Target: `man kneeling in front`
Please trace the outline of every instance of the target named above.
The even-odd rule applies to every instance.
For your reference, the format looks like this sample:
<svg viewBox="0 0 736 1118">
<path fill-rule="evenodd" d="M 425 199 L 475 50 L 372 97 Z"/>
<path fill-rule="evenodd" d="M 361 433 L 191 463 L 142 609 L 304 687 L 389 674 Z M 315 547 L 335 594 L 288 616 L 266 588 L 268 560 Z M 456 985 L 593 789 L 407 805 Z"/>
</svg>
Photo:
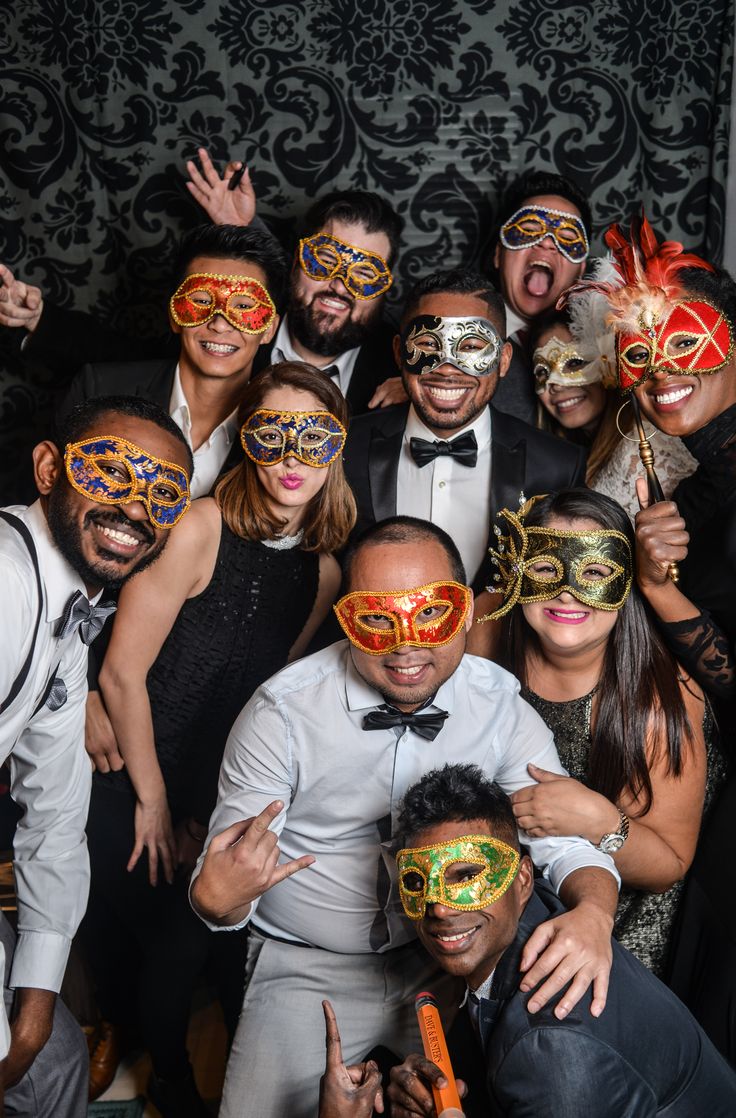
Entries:
<svg viewBox="0 0 736 1118">
<path fill-rule="evenodd" d="M 606 1011 L 596 1018 L 589 1011 L 590 992 L 561 1020 L 554 1015 L 554 1000 L 532 1015 L 526 1008 L 531 994 L 519 989 L 519 961 L 523 947 L 536 927 L 561 911 L 561 902 L 545 881 L 535 880 L 532 860 L 521 850 L 509 797 L 474 765 L 449 765 L 429 773 L 406 792 L 398 825 L 405 846 L 397 855 L 400 894 L 406 915 L 414 922 L 422 945 L 444 970 L 467 983 L 466 1010 L 478 1045 L 474 1054 L 464 1053 L 482 1069 L 488 1100 L 467 1099 L 474 1115 L 546 1118 L 649 1118 L 659 1114 L 672 1118 L 728 1118 L 736 1113 L 736 1074 L 721 1057 L 682 1003 L 629 953 L 613 941 L 613 959 Z M 416 1053 L 393 1071 L 389 1092 L 393 1118 L 435 1114 L 430 1086 L 443 1078 L 436 1065 Z"/>
</svg>

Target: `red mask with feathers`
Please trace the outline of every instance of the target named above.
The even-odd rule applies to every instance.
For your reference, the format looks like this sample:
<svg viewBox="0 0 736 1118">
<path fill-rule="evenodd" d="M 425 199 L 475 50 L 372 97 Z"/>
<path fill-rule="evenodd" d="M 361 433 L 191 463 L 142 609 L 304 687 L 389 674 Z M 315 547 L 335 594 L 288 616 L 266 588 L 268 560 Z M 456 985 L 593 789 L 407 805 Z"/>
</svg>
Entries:
<svg viewBox="0 0 736 1118">
<path fill-rule="evenodd" d="M 611 226 L 603 238 L 613 254 L 622 284 L 581 282 L 566 293 L 573 296 L 576 290 L 592 287 L 606 294 L 611 310 L 610 320 L 616 332 L 619 384 L 622 391 L 629 391 L 658 371 L 674 375 L 701 375 L 714 373 L 723 368 L 730 358 L 734 344 L 731 325 L 720 310 L 706 301 L 685 297 L 679 275 L 686 268 L 701 268 L 713 272 L 712 266 L 696 255 L 684 253 L 680 242 L 667 241 L 660 244 L 646 218 L 642 218 L 638 233 L 632 228 L 630 243 L 618 225 Z"/>
</svg>

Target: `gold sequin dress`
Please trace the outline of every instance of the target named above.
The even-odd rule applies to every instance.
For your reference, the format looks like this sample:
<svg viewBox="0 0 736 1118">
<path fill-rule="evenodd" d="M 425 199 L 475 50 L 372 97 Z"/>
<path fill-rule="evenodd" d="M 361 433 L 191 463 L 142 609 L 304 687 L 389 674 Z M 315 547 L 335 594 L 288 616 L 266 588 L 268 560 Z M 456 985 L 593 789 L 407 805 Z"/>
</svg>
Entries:
<svg viewBox="0 0 736 1118">
<path fill-rule="evenodd" d="M 663 893 L 649 893 L 622 886 L 614 926 L 614 937 L 658 977 L 665 975 L 670 937 L 684 885 L 682 880 Z M 577 699 L 559 702 L 546 700 L 527 688 L 522 688 L 522 695 L 537 711 L 553 733 L 561 762 L 571 777 L 587 785 L 589 755 L 591 746 L 591 717 L 593 697 L 596 689 Z M 711 714 L 707 709 L 703 726 L 707 752 L 707 777 L 703 819 L 707 814 L 716 791 L 722 785 L 725 774 L 725 765 L 714 741 L 714 726 Z"/>
</svg>

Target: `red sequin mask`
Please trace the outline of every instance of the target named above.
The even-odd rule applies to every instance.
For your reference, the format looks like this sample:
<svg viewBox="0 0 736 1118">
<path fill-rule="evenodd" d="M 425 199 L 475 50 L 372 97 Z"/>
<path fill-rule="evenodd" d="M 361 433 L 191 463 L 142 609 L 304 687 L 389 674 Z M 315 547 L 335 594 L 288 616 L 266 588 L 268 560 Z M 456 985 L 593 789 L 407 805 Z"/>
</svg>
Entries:
<svg viewBox="0 0 736 1118">
<path fill-rule="evenodd" d="M 453 581 L 432 583 L 413 589 L 379 592 L 357 591 L 344 596 L 333 607 L 342 628 L 351 643 L 364 652 L 378 656 L 387 654 L 402 646 L 433 647 L 448 643 L 457 635 L 464 623 L 470 607 L 471 595 L 468 587 Z"/>
<path fill-rule="evenodd" d="M 195 273 L 186 277 L 171 298 L 169 303 L 172 320 L 178 325 L 186 328 L 201 325 L 211 320 L 215 314 L 221 314 L 229 324 L 242 333 L 253 335 L 262 334 L 272 323 L 276 312 L 276 308 L 266 288 L 257 280 L 248 276 Z"/>
<path fill-rule="evenodd" d="M 630 390 L 659 371 L 671 374 L 704 375 L 715 373 L 725 366 L 731 355 L 734 343 L 730 324 L 721 311 L 705 301 L 690 300 L 675 303 L 662 317 L 643 311 L 639 317 L 640 333 L 620 332 L 617 340 L 620 386 L 622 391 Z"/>
</svg>

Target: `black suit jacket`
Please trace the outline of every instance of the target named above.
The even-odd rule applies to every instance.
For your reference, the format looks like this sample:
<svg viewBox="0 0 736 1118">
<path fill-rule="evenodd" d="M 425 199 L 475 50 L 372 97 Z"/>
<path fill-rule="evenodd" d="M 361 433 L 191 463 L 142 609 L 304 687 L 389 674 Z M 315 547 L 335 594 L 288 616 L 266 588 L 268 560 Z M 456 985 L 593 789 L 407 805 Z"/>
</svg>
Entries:
<svg viewBox="0 0 736 1118">
<path fill-rule="evenodd" d="M 522 346 L 516 339 L 511 339 L 512 359 L 505 376 L 499 379 L 498 384 L 493 396 L 493 405 L 494 409 L 516 417 L 531 425 L 535 424 L 538 408 L 538 402 L 530 360 Z"/>
<path fill-rule="evenodd" d="M 475 1059 L 485 1070 L 490 1104 L 484 1113 L 499 1118 L 654 1118 L 657 1114 L 671 1118 L 728 1118 L 736 1113 L 736 1073 L 722 1058 L 681 1002 L 627 951 L 612 940 L 613 960 L 606 1009 L 598 1019 L 590 1016 L 591 989 L 563 1021 L 554 1017 L 555 1000 L 533 1015 L 525 1008 L 532 994 L 519 991 L 519 963 L 524 945 L 537 925 L 565 910 L 548 884 L 539 881 L 523 913 L 515 939 L 497 965 L 488 999 L 481 1000 L 479 1010 L 485 1053 L 475 1040 Z M 457 1064 L 469 1055 L 467 1045 Z"/>
<path fill-rule="evenodd" d="M 74 380 L 57 413 L 63 419 L 75 405 L 95 396 L 122 395 L 138 396 L 157 404 L 168 413 L 178 357 L 171 357 L 150 361 L 116 362 L 83 365 Z M 242 451 L 237 438 L 228 455 L 221 472 L 226 472 L 241 461 Z"/>
<path fill-rule="evenodd" d="M 382 322 L 377 324 L 364 344 L 360 346 L 346 396 L 351 414 L 356 416 L 368 410 L 368 403 L 378 386 L 386 379 L 400 375 L 393 358 L 392 343 L 395 330 L 387 323 Z M 254 360 L 253 371 L 254 375 L 271 364 L 274 341 L 260 347 Z"/>
<path fill-rule="evenodd" d="M 500 412 L 491 406 L 492 426 L 491 457 L 491 489 L 486 499 L 490 502 L 492 520 L 501 508 L 517 509 L 521 492 L 528 497 L 566 487 L 585 485 L 585 450 L 534 428 L 512 416 Z M 345 470 L 359 507 L 355 533 L 375 522 L 400 513 L 411 513 L 406 509 L 397 509 L 397 483 L 399 459 L 409 410 L 408 403 L 358 416 L 351 422 L 344 454 Z M 476 588 L 490 582 L 488 564 L 483 564 L 476 579 Z"/>
</svg>

